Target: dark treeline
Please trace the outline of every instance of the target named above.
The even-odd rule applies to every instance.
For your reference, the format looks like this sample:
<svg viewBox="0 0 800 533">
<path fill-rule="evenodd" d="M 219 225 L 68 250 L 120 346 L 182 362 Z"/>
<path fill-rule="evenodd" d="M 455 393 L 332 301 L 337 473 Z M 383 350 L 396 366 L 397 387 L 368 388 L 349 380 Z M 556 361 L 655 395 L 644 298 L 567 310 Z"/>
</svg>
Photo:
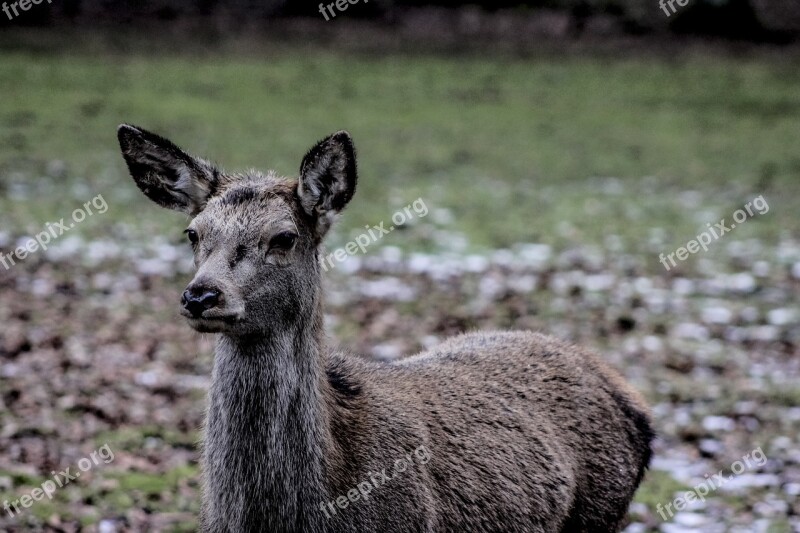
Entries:
<svg viewBox="0 0 800 533">
<path fill-rule="evenodd" d="M 616 33 L 638 34 L 667 33 L 718 36 L 746 40 L 793 41 L 800 37 L 800 2 L 794 0 L 679 0 L 687 4 L 681 7 L 676 0 L 475 0 L 467 3 L 448 0 L 353 0 L 346 13 L 349 19 L 369 19 L 391 23 L 403 18 L 408 13 L 428 8 L 440 13 L 445 10 L 480 10 L 488 14 L 500 12 L 515 14 L 523 17 L 556 16 L 568 17 L 571 32 L 576 33 L 599 25 Z M 39 5 L 30 5 L 27 11 L 14 18 L 15 23 L 30 25 L 45 25 L 66 22 L 83 25 L 118 23 L 132 24 L 200 18 L 234 20 L 245 22 L 291 17 L 322 19 L 319 0 L 304 1 L 270 0 L 54 0 L 48 5 L 47 0 L 42 0 Z M 10 22 L 6 16 L 0 15 L 0 25 Z M 327 6 L 337 0 L 324 0 Z"/>
</svg>

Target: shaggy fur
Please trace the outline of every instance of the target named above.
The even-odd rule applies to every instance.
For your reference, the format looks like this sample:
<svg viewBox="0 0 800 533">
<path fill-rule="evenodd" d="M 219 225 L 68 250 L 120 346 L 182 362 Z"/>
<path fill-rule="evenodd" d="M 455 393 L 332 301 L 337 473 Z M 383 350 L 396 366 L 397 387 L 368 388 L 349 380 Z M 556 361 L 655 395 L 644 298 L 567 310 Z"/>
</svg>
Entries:
<svg viewBox="0 0 800 533">
<path fill-rule="evenodd" d="M 486 332 L 465 334 L 447 341 L 434 350 L 391 364 L 371 363 L 326 349 L 323 335 L 320 244 L 333 219 L 354 195 L 356 184 L 355 154 L 350 136 L 342 131 L 317 144 L 304 159 L 299 180 L 286 180 L 269 173 L 227 174 L 185 153 L 168 141 L 134 126 L 120 126 L 119 141 L 134 180 L 158 204 L 189 214 L 198 271 L 189 288 L 221 294 L 219 303 L 198 317 L 182 311 L 196 330 L 219 333 L 210 392 L 203 453 L 204 489 L 200 528 L 210 532 L 541 532 L 609 532 L 621 529 L 628 506 L 650 460 L 652 434 L 646 405 L 618 374 L 590 352 L 543 335 L 527 332 Z M 415 462 L 411 451 L 424 449 L 430 461 Z M 379 472 L 395 473 L 385 486 L 374 480 Z M 395 471 L 398 458 L 412 463 L 404 472 Z M 372 479 L 374 485 L 367 495 L 356 490 Z"/>
</svg>

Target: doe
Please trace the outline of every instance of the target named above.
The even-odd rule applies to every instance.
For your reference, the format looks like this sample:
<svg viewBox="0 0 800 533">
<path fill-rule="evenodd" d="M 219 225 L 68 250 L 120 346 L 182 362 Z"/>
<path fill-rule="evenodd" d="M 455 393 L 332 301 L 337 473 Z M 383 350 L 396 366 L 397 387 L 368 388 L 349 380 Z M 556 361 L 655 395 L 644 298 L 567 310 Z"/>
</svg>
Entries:
<svg viewBox="0 0 800 533">
<path fill-rule="evenodd" d="M 587 533 L 620 531 L 627 509 L 650 461 L 653 434 L 645 401 L 618 374 L 591 352 L 535 332 L 474 332 L 449 339 L 433 350 L 394 363 L 378 364 L 329 350 L 324 339 L 320 245 L 335 219 L 353 197 L 357 182 L 355 148 L 348 132 L 338 132 L 313 147 L 303 159 L 298 179 L 284 179 L 272 172 L 227 173 L 204 160 L 192 157 L 164 138 L 131 125 L 121 125 L 117 132 L 124 159 L 137 186 L 155 203 L 191 216 L 186 233 L 194 251 L 197 273 L 183 294 L 181 312 L 196 331 L 218 333 L 202 452 L 203 490 L 200 525 L 207 532 L 480 532 Z M 424 447 L 431 459 L 396 476 L 390 485 L 343 509 L 325 505 L 346 495 L 408 453 Z"/>
</svg>

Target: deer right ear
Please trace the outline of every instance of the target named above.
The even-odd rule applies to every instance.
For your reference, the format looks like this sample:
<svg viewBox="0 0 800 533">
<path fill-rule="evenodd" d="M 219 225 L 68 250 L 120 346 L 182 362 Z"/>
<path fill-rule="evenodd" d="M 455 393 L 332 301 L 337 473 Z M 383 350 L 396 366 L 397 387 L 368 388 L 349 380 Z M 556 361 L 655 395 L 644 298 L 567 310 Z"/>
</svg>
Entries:
<svg viewBox="0 0 800 533">
<path fill-rule="evenodd" d="M 340 131 L 319 143 L 309 151 L 302 162 L 297 192 L 303 209 L 310 215 L 316 218 L 320 235 L 324 235 L 330 227 L 336 214 L 342 211 L 352 198 L 355 192 L 357 180 L 356 157 L 352 139 L 348 132 Z"/>
<path fill-rule="evenodd" d="M 163 207 L 182 212 L 194 216 L 204 209 L 207 201 L 215 192 L 219 184 L 219 172 L 214 166 L 207 162 L 189 155 L 168 140 L 145 130 L 128 124 L 124 124 L 118 127 L 118 138 L 121 150 L 131 175 L 139 188 L 152 200 Z"/>
</svg>

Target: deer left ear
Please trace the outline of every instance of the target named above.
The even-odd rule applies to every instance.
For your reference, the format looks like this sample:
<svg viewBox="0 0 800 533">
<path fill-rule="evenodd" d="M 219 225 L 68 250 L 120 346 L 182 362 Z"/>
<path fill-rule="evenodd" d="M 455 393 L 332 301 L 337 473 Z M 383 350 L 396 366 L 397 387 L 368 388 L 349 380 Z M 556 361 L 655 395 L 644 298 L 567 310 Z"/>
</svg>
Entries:
<svg viewBox="0 0 800 533">
<path fill-rule="evenodd" d="M 319 234 L 324 235 L 330 227 L 336 214 L 342 211 L 352 198 L 356 190 L 357 174 L 355 149 L 350 133 L 341 131 L 318 143 L 304 158 L 301 167 L 297 193 L 304 211 L 317 219 Z"/>
<path fill-rule="evenodd" d="M 139 188 L 152 200 L 163 207 L 183 212 L 193 217 L 204 209 L 208 199 L 215 194 L 219 184 L 219 171 L 209 163 L 186 153 L 168 140 L 144 129 L 124 123 L 118 127 L 118 138 L 121 150 L 131 175 Z"/>
</svg>

